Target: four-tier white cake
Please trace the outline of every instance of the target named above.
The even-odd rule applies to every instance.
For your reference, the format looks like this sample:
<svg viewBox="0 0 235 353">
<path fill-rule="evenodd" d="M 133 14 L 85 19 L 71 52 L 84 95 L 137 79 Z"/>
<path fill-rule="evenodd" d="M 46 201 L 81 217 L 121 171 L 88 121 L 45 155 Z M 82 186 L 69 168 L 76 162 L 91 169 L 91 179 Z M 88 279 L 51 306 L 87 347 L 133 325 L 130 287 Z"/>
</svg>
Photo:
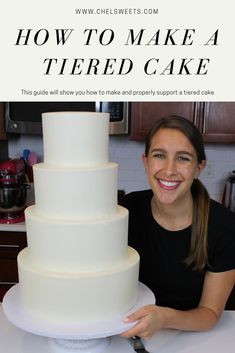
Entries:
<svg viewBox="0 0 235 353">
<path fill-rule="evenodd" d="M 43 113 L 43 134 L 44 162 L 34 165 L 35 205 L 28 207 L 25 212 L 28 247 L 18 254 L 18 265 L 21 303 L 25 311 L 34 317 L 52 322 L 74 323 L 78 322 L 91 323 L 110 320 L 121 317 L 135 305 L 137 298 L 138 285 L 139 257 L 138 253 L 127 245 L 128 219 L 128 211 L 117 204 L 117 164 L 108 161 L 109 114 L 103 113 L 64 112 Z"/>
</svg>

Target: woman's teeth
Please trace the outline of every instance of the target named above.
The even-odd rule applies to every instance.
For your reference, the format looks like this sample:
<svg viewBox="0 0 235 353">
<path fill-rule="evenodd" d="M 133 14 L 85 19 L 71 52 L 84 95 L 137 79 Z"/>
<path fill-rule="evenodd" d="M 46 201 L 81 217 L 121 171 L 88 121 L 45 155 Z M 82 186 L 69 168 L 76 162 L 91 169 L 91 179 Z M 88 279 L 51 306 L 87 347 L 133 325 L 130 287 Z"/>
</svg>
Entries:
<svg viewBox="0 0 235 353">
<path fill-rule="evenodd" d="M 181 183 L 179 182 L 174 181 L 170 181 L 160 180 L 159 178 L 159 184 L 163 187 L 169 189 L 174 189 Z"/>
</svg>

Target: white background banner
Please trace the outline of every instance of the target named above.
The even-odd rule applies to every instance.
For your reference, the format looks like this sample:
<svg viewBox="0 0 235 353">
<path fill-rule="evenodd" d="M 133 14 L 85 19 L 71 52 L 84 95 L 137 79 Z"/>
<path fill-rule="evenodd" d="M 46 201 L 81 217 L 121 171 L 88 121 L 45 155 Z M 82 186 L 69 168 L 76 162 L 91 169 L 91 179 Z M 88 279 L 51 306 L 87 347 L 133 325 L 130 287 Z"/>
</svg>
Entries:
<svg viewBox="0 0 235 353">
<path fill-rule="evenodd" d="M 1 17 L 0 28 L 1 34 L 0 97 L 2 101 L 16 100 L 25 101 L 32 100 L 37 101 L 66 100 L 71 101 L 98 100 L 119 101 L 235 101 L 234 78 L 234 58 L 235 54 L 234 41 L 234 0 L 222 2 L 200 0 L 194 1 L 183 0 L 135 1 L 120 0 L 115 2 L 106 0 L 96 1 L 21 0 L 1 3 Z"/>
</svg>

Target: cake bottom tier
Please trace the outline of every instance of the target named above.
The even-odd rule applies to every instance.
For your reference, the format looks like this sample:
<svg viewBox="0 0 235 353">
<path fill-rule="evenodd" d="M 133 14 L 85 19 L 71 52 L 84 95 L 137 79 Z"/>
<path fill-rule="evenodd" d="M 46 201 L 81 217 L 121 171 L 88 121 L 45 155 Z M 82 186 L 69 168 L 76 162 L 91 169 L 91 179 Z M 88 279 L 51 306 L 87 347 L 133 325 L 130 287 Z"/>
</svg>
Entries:
<svg viewBox="0 0 235 353">
<path fill-rule="evenodd" d="M 128 248 L 128 258 L 124 261 L 114 268 L 109 268 L 105 271 L 100 272 L 82 273 L 63 273 L 46 271 L 33 266 L 29 259 L 28 252 L 28 247 L 20 252 L 18 256 L 18 265 L 20 289 L 20 299 L 23 307 L 28 313 L 34 317 L 52 322 L 75 323 L 91 323 L 111 320 L 121 317 L 135 305 L 137 298 L 138 287 L 139 257 L 138 253 L 132 248 Z"/>
</svg>

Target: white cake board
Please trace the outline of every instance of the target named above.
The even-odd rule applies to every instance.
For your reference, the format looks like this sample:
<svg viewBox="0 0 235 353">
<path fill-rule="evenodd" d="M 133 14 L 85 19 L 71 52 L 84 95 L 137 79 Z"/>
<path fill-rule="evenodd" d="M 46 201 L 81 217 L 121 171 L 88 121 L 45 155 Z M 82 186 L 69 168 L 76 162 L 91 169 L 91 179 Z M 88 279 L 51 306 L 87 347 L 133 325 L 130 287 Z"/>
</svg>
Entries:
<svg viewBox="0 0 235 353">
<path fill-rule="evenodd" d="M 19 284 L 17 284 L 10 289 L 4 296 L 2 306 L 3 306 L 3 310 L 7 318 L 11 323 L 25 331 L 41 336 L 49 337 L 64 340 L 85 340 L 108 337 L 119 334 L 134 326 L 137 322 L 131 323 L 124 323 L 123 320 L 129 314 L 146 305 L 153 304 L 155 303 L 155 298 L 152 292 L 148 287 L 141 283 L 139 283 L 137 303 L 131 309 L 131 310 L 124 315 L 114 320 L 99 322 L 93 324 L 73 323 L 72 324 L 63 322 L 59 323 L 55 322 L 50 322 L 32 316 L 24 311 L 20 299 Z"/>
</svg>

